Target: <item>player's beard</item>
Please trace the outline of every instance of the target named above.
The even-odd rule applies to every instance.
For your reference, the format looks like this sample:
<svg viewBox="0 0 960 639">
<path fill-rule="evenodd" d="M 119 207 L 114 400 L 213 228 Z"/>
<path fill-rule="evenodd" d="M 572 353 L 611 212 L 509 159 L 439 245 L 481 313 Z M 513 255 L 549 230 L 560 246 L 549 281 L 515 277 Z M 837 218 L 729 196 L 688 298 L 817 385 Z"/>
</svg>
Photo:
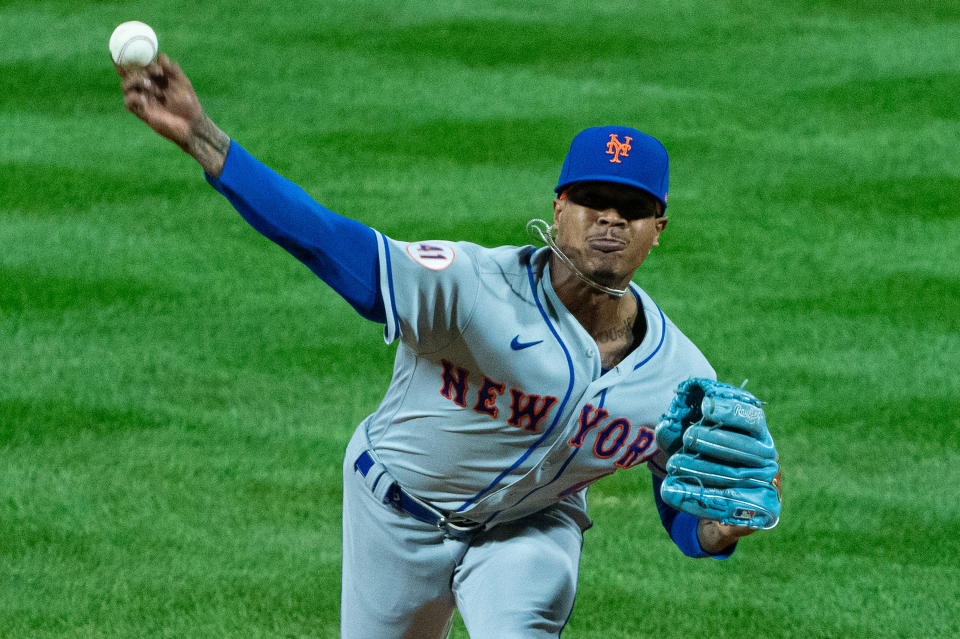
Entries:
<svg viewBox="0 0 960 639">
<path fill-rule="evenodd" d="M 608 287 L 615 288 L 623 288 L 626 284 L 624 273 L 614 270 L 609 264 L 601 263 L 609 260 L 596 260 L 586 255 L 580 250 L 568 248 L 566 254 L 582 273 L 598 284 Z M 598 261 L 602 262 L 597 265 Z"/>
<path fill-rule="evenodd" d="M 623 275 L 619 273 L 616 273 L 608 269 L 601 269 L 585 273 L 599 284 L 610 287 L 623 287 Z"/>
<path fill-rule="evenodd" d="M 571 275 L 594 289 L 615 297 L 622 297 L 628 291 L 628 285 L 622 288 L 610 287 L 595 281 L 583 272 L 581 265 L 583 261 L 581 251 L 577 250 L 570 246 L 561 247 L 554 239 L 555 231 L 544 220 L 535 218 L 527 222 L 527 231 L 531 238 L 539 237 L 551 250 L 550 262 L 553 266 L 553 278 L 562 271 L 560 267 L 561 263 Z M 575 261 L 564 252 L 568 251 L 581 259 Z"/>
<path fill-rule="evenodd" d="M 619 261 L 611 254 L 599 254 L 589 251 L 570 249 L 567 254 L 581 271 L 590 278 L 599 284 L 610 287 L 621 287 L 625 284 L 624 279 L 624 274 L 615 270 L 613 263 Z"/>
</svg>

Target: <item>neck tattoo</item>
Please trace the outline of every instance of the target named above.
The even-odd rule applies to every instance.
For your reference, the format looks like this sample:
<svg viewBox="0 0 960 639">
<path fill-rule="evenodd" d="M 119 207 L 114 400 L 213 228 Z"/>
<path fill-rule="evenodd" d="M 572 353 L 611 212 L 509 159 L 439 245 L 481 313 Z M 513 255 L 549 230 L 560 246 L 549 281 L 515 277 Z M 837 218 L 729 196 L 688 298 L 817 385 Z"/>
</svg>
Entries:
<svg viewBox="0 0 960 639">
<path fill-rule="evenodd" d="M 632 344 L 633 340 L 635 321 L 635 316 L 626 319 L 621 325 L 615 326 L 600 332 L 594 337 L 599 346 L 599 344 L 622 341 L 625 337 L 631 337 L 628 341 Z"/>
</svg>

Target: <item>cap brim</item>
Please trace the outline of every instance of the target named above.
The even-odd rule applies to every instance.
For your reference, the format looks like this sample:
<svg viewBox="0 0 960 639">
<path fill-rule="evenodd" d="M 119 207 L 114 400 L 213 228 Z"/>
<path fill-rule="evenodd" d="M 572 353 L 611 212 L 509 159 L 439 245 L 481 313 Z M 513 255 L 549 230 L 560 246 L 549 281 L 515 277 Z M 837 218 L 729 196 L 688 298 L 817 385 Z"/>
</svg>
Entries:
<svg viewBox="0 0 960 639">
<path fill-rule="evenodd" d="M 556 194 L 572 184 L 583 182 L 605 182 L 626 185 L 641 189 L 654 197 L 666 207 L 667 203 L 656 191 L 641 183 L 627 178 L 620 178 L 613 176 L 602 174 L 594 175 L 578 176 L 576 180 L 572 180 L 563 184 L 558 185 L 555 189 Z"/>
</svg>

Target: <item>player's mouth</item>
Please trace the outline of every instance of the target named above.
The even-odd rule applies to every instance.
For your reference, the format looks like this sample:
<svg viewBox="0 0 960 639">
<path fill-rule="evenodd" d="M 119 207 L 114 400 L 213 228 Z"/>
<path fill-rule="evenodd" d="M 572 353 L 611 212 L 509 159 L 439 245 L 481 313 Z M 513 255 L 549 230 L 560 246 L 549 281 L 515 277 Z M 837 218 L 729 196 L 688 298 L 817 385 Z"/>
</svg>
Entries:
<svg viewBox="0 0 960 639">
<path fill-rule="evenodd" d="M 624 249 L 627 245 L 627 242 L 618 238 L 610 236 L 602 236 L 598 237 L 588 238 L 587 245 L 592 249 L 606 253 L 619 251 Z"/>
</svg>

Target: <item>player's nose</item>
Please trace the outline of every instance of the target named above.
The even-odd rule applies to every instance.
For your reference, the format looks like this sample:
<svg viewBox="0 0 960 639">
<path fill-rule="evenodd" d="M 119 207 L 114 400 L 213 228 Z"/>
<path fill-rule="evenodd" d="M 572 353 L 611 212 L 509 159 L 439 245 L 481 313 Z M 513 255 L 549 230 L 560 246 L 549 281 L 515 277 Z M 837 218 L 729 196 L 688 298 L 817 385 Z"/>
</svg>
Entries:
<svg viewBox="0 0 960 639">
<path fill-rule="evenodd" d="M 604 226 L 625 227 L 627 226 L 627 222 L 620 214 L 616 208 L 611 207 L 598 212 L 598 216 L 597 220 L 600 225 Z"/>
</svg>

